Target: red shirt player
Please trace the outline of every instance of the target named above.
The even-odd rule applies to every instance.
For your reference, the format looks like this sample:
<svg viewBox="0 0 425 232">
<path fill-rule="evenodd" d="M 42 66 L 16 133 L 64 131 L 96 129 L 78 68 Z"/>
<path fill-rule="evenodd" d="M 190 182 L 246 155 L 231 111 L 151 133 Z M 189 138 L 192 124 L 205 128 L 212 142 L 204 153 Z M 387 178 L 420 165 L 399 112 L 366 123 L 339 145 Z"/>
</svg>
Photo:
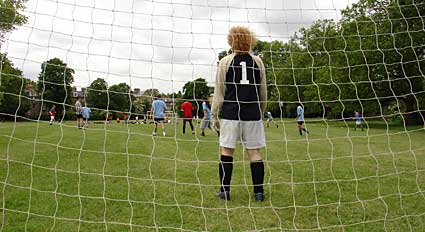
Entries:
<svg viewBox="0 0 425 232">
<path fill-rule="evenodd" d="M 55 116 L 56 112 L 55 109 L 55 105 L 53 105 L 49 112 L 50 118 L 50 125 L 52 125 L 55 120 Z"/>
<path fill-rule="evenodd" d="M 183 134 L 185 134 L 186 124 L 186 122 L 189 122 L 190 128 L 191 126 L 192 134 L 196 133 L 194 131 L 194 130 L 192 122 L 193 114 L 193 107 L 191 103 L 187 101 L 186 101 L 182 103 L 181 107 L 181 111 L 183 111 Z"/>
</svg>

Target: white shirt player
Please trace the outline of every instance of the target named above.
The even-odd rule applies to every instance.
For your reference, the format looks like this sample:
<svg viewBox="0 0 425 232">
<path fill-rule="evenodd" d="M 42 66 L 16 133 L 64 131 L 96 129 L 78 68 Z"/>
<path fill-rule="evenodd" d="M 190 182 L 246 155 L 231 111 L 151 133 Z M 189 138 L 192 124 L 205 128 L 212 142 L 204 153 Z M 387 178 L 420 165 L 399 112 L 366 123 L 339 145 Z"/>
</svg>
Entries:
<svg viewBox="0 0 425 232">
<path fill-rule="evenodd" d="M 268 111 L 267 114 L 267 121 L 272 121 L 273 119 L 272 115 L 270 111 Z"/>
</svg>

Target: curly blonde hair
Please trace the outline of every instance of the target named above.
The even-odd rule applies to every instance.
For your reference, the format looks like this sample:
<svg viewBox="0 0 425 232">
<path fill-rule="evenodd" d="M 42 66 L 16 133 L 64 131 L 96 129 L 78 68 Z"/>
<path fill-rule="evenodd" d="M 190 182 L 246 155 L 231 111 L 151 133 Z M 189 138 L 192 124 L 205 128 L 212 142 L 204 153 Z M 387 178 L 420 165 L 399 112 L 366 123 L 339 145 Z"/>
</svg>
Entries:
<svg viewBox="0 0 425 232">
<path fill-rule="evenodd" d="M 231 28 L 227 37 L 228 43 L 231 47 L 234 52 L 241 53 L 247 53 L 251 51 L 255 45 L 256 43 L 256 38 L 254 33 L 247 28 L 242 26 L 236 26 Z"/>
</svg>

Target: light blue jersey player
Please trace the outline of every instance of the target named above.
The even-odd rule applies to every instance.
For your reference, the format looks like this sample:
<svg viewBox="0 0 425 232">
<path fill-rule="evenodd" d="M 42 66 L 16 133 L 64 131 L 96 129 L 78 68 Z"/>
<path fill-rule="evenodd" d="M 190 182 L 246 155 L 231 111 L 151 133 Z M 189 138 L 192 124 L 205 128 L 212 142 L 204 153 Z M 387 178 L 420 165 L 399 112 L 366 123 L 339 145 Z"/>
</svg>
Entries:
<svg viewBox="0 0 425 232">
<path fill-rule="evenodd" d="M 304 119 L 304 110 L 301 103 L 299 103 L 297 107 L 297 123 L 300 136 L 301 134 L 302 136 L 302 131 L 306 132 L 308 135 L 309 131 L 304 128 L 303 129 Z"/>
<path fill-rule="evenodd" d="M 82 111 L 83 123 L 84 127 L 88 127 L 88 121 L 90 117 L 91 111 L 91 109 L 89 107 L 85 106 L 83 108 L 82 106 Z"/>
<path fill-rule="evenodd" d="M 270 111 L 269 110 L 266 114 L 267 118 L 267 122 L 266 124 L 267 128 L 269 127 L 269 123 L 272 122 L 274 125 L 275 123 L 276 128 L 278 128 L 278 124 L 274 121 L 272 115 Z"/>
<path fill-rule="evenodd" d="M 211 119 L 211 111 L 209 101 L 205 99 L 202 104 L 202 108 L 203 110 L 204 116 L 201 122 L 201 135 L 204 136 L 205 136 L 205 130 L 206 128 L 210 128 L 211 130 L 211 123 L 210 125 Z"/>
<path fill-rule="evenodd" d="M 161 124 L 162 129 L 163 133 L 163 136 L 166 136 L 165 129 L 164 120 L 165 122 L 165 112 L 167 108 L 166 104 L 165 103 L 161 98 L 160 100 L 161 95 L 156 96 L 158 97 L 154 97 L 154 101 L 152 103 L 152 108 L 151 112 L 153 113 L 154 127 L 154 131 L 152 135 L 155 136 L 156 136 L 157 131 L 158 123 Z"/>
<path fill-rule="evenodd" d="M 362 124 L 362 119 L 361 114 L 357 111 L 355 111 L 354 119 L 355 121 L 355 131 L 357 128 L 361 128 L 362 132 L 364 130 Z"/>
</svg>

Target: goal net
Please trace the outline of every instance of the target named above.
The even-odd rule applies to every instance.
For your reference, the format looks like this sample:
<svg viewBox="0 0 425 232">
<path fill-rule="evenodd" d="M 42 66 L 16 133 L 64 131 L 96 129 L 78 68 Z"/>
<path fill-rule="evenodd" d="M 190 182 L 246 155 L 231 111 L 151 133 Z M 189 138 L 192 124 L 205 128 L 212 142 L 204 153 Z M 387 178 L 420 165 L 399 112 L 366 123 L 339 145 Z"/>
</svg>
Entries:
<svg viewBox="0 0 425 232">
<path fill-rule="evenodd" d="M 0 0 L 0 231 L 314 231 L 425 231 L 425 45 L 425 2 L 421 0 L 326 0 L 274 1 L 267 0 L 223 1 L 155 0 L 151 1 L 117 0 L 98 1 L 66 0 Z M 217 133 L 206 125 L 207 109 L 213 102 L 219 60 L 232 53 L 226 37 L 233 26 L 245 26 L 255 33 L 257 41 L 251 52 L 263 61 L 266 73 L 267 109 L 262 113 L 266 145 L 260 152 L 265 167 L 264 186 L 264 201 L 255 201 L 248 154 L 238 142 L 234 154 L 230 201 L 217 198 L 216 193 L 220 188 L 219 165 L 221 150 Z M 164 124 L 155 124 L 154 99 L 165 105 Z M 184 102 L 188 102 L 194 107 L 189 117 L 182 111 Z"/>
</svg>

